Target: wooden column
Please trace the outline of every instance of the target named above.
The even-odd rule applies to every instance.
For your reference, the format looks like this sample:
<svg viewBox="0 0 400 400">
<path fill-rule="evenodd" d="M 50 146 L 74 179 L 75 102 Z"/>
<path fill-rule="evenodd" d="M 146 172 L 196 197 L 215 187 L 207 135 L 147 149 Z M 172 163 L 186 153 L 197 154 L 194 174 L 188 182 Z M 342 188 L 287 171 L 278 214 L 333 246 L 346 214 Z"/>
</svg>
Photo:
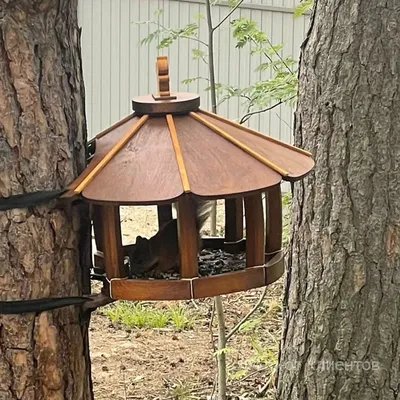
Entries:
<svg viewBox="0 0 400 400">
<path fill-rule="evenodd" d="M 104 267 L 108 278 L 125 277 L 127 274 L 124 267 L 123 250 L 122 243 L 121 228 L 119 206 L 110 205 L 100 206 L 101 212 L 101 217 L 103 236 L 103 241 L 104 247 L 103 251 L 104 255 Z"/>
<path fill-rule="evenodd" d="M 91 205 L 91 216 L 93 223 L 93 228 L 95 239 L 96 249 L 99 251 L 103 252 L 104 246 L 104 239 L 103 228 L 101 210 L 102 207 L 98 205 L 92 204 Z"/>
<path fill-rule="evenodd" d="M 274 253 L 282 249 L 282 208 L 281 189 L 280 184 L 272 188 L 267 191 L 265 196 L 266 206 L 266 235 L 265 250 L 267 254 L 267 259 L 271 258 Z"/>
<path fill-rule="evenodd" d="M 263 265 L 265 260 L 264 218 L 263 213 L 262 194 L 258 193 L 244 198 L 246 225 L 246 267 L 252 266 Z"/>
<path fill-rule="evenodd" d="M 189 196 L 184 196 L 177 202 L 178 216 L 178 233 L 180 257 L 180 270 L 181 278 L 192 278 L 198 276 L 198 234 L 196 226 L 196 218 L 195 209 Z"/>
<path fill-rule="evenodd" d="M 236 198 L 232 199 L 225 199 L 225 242 L 235 242 L 240 241 L 243 237 L 243 202 L 242 198 Z"/>
<path fill-rule="evenodd" d="M 98 205 L 92 204 L 91 203 L 90 208 L 91 217 L 93 224 L 93 230 L 95 238 L 96 250 L 94 254 L 94 272 L 100 274 L 104 274 L 104 253 L 103 255 L 104 247 L 104 238 L 102 216 L 101 211 L 102 207 Z"/>
<path fill-rule="evenodd" d="M 172 220 L 173 219 L 172 212 L 172 205 L 168 204 L 164 205 L 161 205 L 157 207 L 159 229 L 168 222 Z"/>
</svg>

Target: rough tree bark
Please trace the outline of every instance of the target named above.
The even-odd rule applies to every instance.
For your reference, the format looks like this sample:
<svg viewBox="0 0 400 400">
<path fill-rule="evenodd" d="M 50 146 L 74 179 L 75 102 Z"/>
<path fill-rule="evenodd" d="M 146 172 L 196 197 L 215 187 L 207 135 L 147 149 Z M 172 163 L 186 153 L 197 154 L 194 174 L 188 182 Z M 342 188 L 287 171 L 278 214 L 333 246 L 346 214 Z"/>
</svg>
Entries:
<svg viewBox="0 0 400 400">
<path fill-rule="evenodd" d="M 307 37 L 302 50 L 299 97 L 295 128 L 295 142 L 312 152 L 316 162 L 315 171 L 302 183 L 295 186 L 294 201 L 293 233 L 285 293 L 285 320 L 278 378 L 278 396 L 284 400 L 332 400 L 400 399 L 400 347 L 399 343 L 400 305 L 400 27 L 400 3 L 396 0 L 318 0 Z"/>
<path fill-rule="evenodd" d="M 85 166 L 84 145 L 86 134 L 84 111 L 84 91 L 82 77 L 80 51 L 80 35 L 77 24 L 77 0 L 0 0 L 0 197 L 32 191 L 65 187 Z M 89 361 L 87 355 L 88 344 L 86 324 L 80 319 L 79 310 L 70 307 L 51 312 L 45 312 L 38 315 L 0 316 L 0 400 L 29 400 L 50 399 L 87 400 L 92 399 Z M 79 231 L 82 227 L 81 219 L 76 208 L 58 206 L 53 204 L 27 209 L 12 210 L 0 213 L 0 296 L 2 300 L 37 298 L 41 297 L 77 295 L 82 293 L 82 274 L 78 260 L 83 255 L 79 250 Z"/>
</svg>

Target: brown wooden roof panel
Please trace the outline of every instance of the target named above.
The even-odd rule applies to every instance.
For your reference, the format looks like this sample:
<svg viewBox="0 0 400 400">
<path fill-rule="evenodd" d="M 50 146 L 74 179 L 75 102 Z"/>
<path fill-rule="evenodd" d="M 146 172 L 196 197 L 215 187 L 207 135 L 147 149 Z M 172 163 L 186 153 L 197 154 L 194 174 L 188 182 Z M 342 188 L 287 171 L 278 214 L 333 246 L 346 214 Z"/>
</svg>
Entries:
<svg viewBox="0 0 400 400">
<path fill-rule="evenodd" d="M 96 136 L 96 151 L 90 164 L 70 187 L 90 200 L 100 202 L 113 202 L 123 204 L 157 204 L 173 201 L 185 192 L 208 198 L 225 198 L 261 190 L 277 185 L 282 179 L 291 180 L 299 179 L 308 173 L 314 165 L 310 153 L 254 131 L 214 114 L 201 110 L 183 115 L 143 116 L 130 115 Z"/>
<path fill-rule="evenodd" d="M 205 197 L 222 197 L 259 190 L 275 185 L 281 181 L 281 175 L 274 171 L 204 125 L 189 116 L 174 116 L 174 120 L 178 138 L 187 172 L 191 192 L 197 195 Z"/>
<path fill-rule="evenodd" d="M 121 137 L 137 123 L 138 117 L 132 115 L 125 118 L 113 125 L 114 129 L 110 130 L 110 128 L 103 131 L 96 136 L 96 148 L 95 153 L 91 161 L 84 171 L 80 174 L 70 186 L 71 190 L 72 189 L 76 188 L 89 174 L 99 163 L 102 159 L 121 138 Z"/>
<path fill-rule="evenodd" d="M 304 150 L 298 149 L 272 138 L 268 137 L 257 132 L 252 133 L 251 130 L 233 123 L 229 122 L 218 116 L 214 116 L 210 113 L 206 112 L 199 112 L 200 116 L 215 125 L 258 153 L 270 161 L 288 172 L 288 176 L 283 176 L 283 179 L 290 180 L 295 180 L 299 179 L 308 173 L 314 167 L 314 162 L 310 156 Z"/>
<path fill-rule="evenodd" d="M 118 202 L 122 204 L 152 204 L 175 199 L 183 193 L 183 188 L 169 131 L 165 117 L 149 119 L 132 138 L 98 174 L 94 180 L 83 190 L 83 196 L 88 199 L 101 202 L 103 201 Z M 111 134 L 109 132 L 104 138 Z"/>
</svg>

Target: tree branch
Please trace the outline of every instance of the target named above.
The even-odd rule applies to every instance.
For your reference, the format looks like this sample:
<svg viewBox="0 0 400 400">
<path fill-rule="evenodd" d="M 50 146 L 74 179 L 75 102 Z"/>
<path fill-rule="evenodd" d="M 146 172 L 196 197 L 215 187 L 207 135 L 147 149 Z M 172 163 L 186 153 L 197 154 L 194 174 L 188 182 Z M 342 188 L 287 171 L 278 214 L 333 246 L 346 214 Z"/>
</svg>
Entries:
<svg viewBox="0 0 400 400">
<path fill-rule="evenodd" d="M 287 64 L 278 52 L 277 52 L 268 38 L 266 38 L 267 41 L 269 45 L 273 50 L 275 54 L 285 66 L 290 73 L 293 74 L 293 72 L 292 70 Z"/>
<path fill-rule="evenodd" d="M 251 116 L 269 111 L 273 109 L 282 104 L 283 104 L 283 101 L 281 99 L 279 102 L 269 107 L 264 109 L 251 112 L 248 113 L 243 116 L 240 121 L 239 124 L 242 124 L 246 122 Z"/>
<path fill-rule="evenodd" d="M 207 47 L 208 47 L 208 44 L 205 42 L 201 40 L 196 37 L 186 36 L 187 35 L 183 35 L 178 37 L 179 38 L 183 38 L 195 41 L 202 44 Z"/>
<path fill-rule="evenodd" d="M 270 63 L 274 62 L 273 61 L 272 59 L 264 49 L 262 49 L 261 53 L 267 58 Z M 254 38 L 251 38 L 251 41 L 258 46 L 260 46 Z M 277 69 L 276 65 L 272 65 L 273 68 L 276 72 L 277 70 Z"/>
<path fill-rule="evenodd" d="M 263 291 L 259 299 L 255 305 L 250 311 L 226 336 L 226 341 L 228 341 L 240 328 L 251 316 L 255 313 L 262 303 L 266 295 L 267 291 L 267 286 L 265 286 Z"/>
<path fill-rule="evenodd" d="M 214 27 L 211 29 L 214 31 L 220 27 L 240 6 L 243 2 L 245 0 L 241 0 L 235 5 L 237 6 L 233 7 L 229 13 Z"/>
<path fill-rule="evenodd" d="M 193 37 L 185 35 L 179 35 L 178 38 L 183 38 L 195 41 L 202 44 L 207 47 L 208 47 L 208 43 L 203 41 L 200 39 L 196 37 Z M 161 28 L 166 32 L 170 33 L 174 31 L 170 28 L 168 28 L 159 22 L 157 21 L 150 21 L 150 23 L 155 25 Z M 159 32 L 162 33 L 164 32 Z"/>
</svg>

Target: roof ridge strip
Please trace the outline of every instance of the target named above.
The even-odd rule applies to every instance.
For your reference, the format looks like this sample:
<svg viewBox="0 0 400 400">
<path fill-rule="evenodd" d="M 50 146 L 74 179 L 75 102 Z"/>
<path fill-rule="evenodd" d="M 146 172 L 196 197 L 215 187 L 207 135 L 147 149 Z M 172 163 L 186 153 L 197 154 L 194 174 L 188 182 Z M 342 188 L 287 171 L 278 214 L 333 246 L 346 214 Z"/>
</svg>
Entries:
<svg viewBox="0 0 400 400">
<path fill-rule="evenodd" d="M 174 150 L 175 158 L 178 166 L 178 170 L 181 178 L 183 189 L 185 193 L 190 193 L 190 186 L 186 168 L 185 165 L 184 160 L 176 130 L 176 127 L 173 118 L 172 114 L 166 114 L 166 118 L 167 124 L 169 130 L 172 143 Z"/>
<path fill-rule="evenodd" d="M 74 194 L 80 194 L 88 185 L 94 178 L 114 157 L 129 141 L 140 129 L 148 119 L 150 115 L 143 115 L 136 123 L 103 157 L 99 162 L 80 184 L 74 189 Z"/>
<path fill-rule="evenodd" d="M 275 164 L 246 145 L 239 140 L 230 135 L 222 129 L 213 124 L 209 121 L 196 114 L 195 112 L 190 112 L 189 115 L 194 119 L 206 126 L 225 139 L 251 156 L 281 175 L 283 177 L 287 177 L 289 174 L 289 172 Z"/>
<path fill-rule="evenodd" d="M 245 126 L 213 113 L 199 108 L 199 112 L 219 120 L 227 123 L 233 126 L 241 129 L 247 132 L 264 139 L 281 145 L 287 148 L 312 158 L 312 153 L 308 151 L 292 145 L 268 135 L 265 135 L 255 130 Z"/>
<path fill-rule="evenodd" d="M 136 116 L 137 116 L 135 112 L 133 112 L 133 113 L 127 116 L 120 120 L 115 123 L 94 136 L 92 140 L 94 139 L 98 139 L 104 136 L 113 130 L 117 128 Z"/>
</svg>

